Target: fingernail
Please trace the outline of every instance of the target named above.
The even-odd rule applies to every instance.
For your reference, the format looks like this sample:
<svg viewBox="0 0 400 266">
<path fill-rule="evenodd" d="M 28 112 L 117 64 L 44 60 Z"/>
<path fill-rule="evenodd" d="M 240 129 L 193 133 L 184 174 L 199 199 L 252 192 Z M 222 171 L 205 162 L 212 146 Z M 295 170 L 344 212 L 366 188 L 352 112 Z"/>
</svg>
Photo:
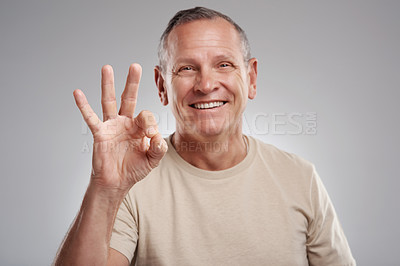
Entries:
<svg viewBox="0 0 400 266">
<path fill-rule="evenodd" d="M 162 150 L 168 150 L 168 146 L 164 141 L 162 142 L 161 143 Z"/>
<path fill-rule="evenodd" d="M 148 135 L 152 135 L 156 134 L 156 130 L 152 127 L 150 127 L 147 132 L 148 132 Z"/>
<path fill-rule="evenodd" d="M 162 143 L 159 143 L 157 146 L 157 150 L 160 151 L 162 150 Z"/>
</svg>

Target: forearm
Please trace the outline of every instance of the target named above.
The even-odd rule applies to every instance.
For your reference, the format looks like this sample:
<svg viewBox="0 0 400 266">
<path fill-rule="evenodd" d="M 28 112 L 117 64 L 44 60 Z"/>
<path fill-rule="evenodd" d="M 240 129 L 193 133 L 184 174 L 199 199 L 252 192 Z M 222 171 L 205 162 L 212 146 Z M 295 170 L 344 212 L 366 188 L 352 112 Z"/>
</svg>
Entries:
<svg viewBox="0 0 400 266">
<path fill-rule="evenodd" d="M 87 190 L 80 210 L 63 243 L 55 260 L 54 265 L 106 265 L 111 234 L 115 218 L 119 207 L 124 197 L 125 193 L 118 191 L 111 191 L 98 186 L 94 184 L 90 184 Z"/>
</svg>

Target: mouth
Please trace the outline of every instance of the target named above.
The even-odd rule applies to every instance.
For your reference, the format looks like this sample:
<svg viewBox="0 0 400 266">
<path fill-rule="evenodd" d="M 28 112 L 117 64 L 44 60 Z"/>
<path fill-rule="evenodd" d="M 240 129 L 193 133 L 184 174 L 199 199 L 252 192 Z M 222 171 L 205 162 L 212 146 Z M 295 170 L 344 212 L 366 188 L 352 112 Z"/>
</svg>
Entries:
<svg viewBox="0 0 400 266">
<path fill-rule="evenodd" d="M 189 105 L 191 107 L 197 109 L 214 109 L 219 107 L 222 106 L 228 102 L 224 101 L 215 101 L 213 102 L 208 102 L 196 103 Z"/>
</svg>

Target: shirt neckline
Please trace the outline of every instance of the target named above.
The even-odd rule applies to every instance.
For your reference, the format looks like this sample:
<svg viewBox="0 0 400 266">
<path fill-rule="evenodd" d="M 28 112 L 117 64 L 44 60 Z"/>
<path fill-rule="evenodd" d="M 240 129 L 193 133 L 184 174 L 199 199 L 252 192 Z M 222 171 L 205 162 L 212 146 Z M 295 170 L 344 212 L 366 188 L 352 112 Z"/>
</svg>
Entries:
<svg viewBox="0 0 400 266">
<path fill-rule="evenodd" d="M 183 159 L 177 152 L 171 142 L 172 135 L 166 138 L 168 146 L 168 153 L 171 157 L 177 164 L 179 168 L 191 174 L 200 178 L 214 180 L 228 178 L 237 175 L 239 175 L 250 167 L 254 159 L 256 152 L 256 143 L 254 138 L 244 135 L 248 142 L 248 152 L 244 159 L 240 162 L 232 167 L 227 169 L 216 171 L 205 170 L 194 166 Z"/>
</svg>

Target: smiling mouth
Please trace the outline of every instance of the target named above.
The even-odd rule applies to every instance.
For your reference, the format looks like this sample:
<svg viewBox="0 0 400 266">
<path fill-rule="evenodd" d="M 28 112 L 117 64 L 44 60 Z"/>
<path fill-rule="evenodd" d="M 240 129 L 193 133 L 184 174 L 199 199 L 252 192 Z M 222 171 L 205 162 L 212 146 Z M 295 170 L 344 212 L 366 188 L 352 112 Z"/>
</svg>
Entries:
<svg viewBox="0 0 400 266">
<path fill-rule="evenodd" d="M 225 104 L 227 102 L 223 101 L 214 101 L 216 102 L 200 103 L 191 104 L 190 107 L 197 109 L 210 109 L 219 107 Z"/>
</svg>

